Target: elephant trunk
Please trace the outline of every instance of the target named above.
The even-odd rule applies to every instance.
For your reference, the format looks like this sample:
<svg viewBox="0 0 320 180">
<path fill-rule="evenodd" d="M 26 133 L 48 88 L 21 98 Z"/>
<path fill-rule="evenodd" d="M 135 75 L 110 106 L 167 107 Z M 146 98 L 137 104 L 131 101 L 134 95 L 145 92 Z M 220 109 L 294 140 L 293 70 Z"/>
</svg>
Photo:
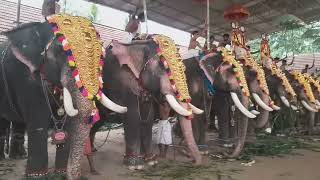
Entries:
<svg viewBox="0 0 320 180">
<path fill-rule="evenodd" d="M 263 108 L 260 112 L 260 115 L 258 117 L 256 122 L 255 123 L 255 127 L 258 128 L 262 128 L 268 123 L 269 117 L 269 111 Z M 266 105 L 269 101 L 269 96 L 265 94 L 262 95 L 260 99 L 260 96 L 258 96 L 258 94 L 253 93 L 253 97 L 257 97 L 254 99 L 259 99 L 258 101 L 264 102 L 262 103 Z M 272 110 L 269 106 L 266 107 L 270 108 Z"/>
<path fill-rule="evenodd" d="M 235 147 L 231 153 L 229 154 L 225 154 L 227 157 L 234 158 L 239 156 L 244 146 L 245 141 L 247 132 L 248 124 L 248 117 L 243 115 L 242 115 L 237 124 L 238 128 L 238 138 L 235 143 Z M 241 101 L 244 106 L 244 107 L 248 107 L 249 103 L 249 98 L 244 96 L 243 95 Z"/>
<path fill-rule="evenodd" d="M 305 109 L 306 108 L 308 111 L 313 112 L 319 112 L 317 110 L 312 107 L 311 108 L 311 104 L 310 106 L 305 100 L 302 100 L 301 102 Z"/>
<path fill-rule="evenodd" d="M 202 162 L 201 154 L 200 153 L 194 139 L 192 127 L 191 120 L 188 120 L 186 117 L 180 116 L 180 124 L 184 138 L 189 150 L 190 150 L 192 158 L 194 159 L 196 165 L 200 165 Z M 182 107 L 183 105 L 186 109 L 188 106 L 188 104 L 184 103 L 182 103 Z"/>
<path fill-rule="evenodd" d="M 70 137 L 70 151 L 68 160 L 67 173 L 68 179 L 72 180 L 74 179 L 78 179 L 81 175 L 81 160 L 83 156 L 83 155 L 84 146 L 87 139 L 88 141 L 90 129 L 91 126 L 89 124 L 85 123 L 86 120 L 90 118 L 93 107 L 93 102 L 89 101 L 78 92 L 78 90 L 74 89 L 73 96 L 72 96 L 78 106 L 79 112 L 77 116 L 70 118 L 71 124 L 69 133 Z"/>
</svg>

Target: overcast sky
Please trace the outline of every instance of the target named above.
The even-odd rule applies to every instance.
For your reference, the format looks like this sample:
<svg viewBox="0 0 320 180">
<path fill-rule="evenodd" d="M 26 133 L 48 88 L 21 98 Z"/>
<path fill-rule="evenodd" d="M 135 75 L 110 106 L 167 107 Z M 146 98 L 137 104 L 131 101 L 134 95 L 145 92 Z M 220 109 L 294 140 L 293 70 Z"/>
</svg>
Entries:
<svg viewBox="0 0 320 180">
<path fill-rule="evenodd" d="M 98 14 L 97 18 L 99 23 L 112 27 L 124 30 L 126 23 L 126 19 L 128 18 L 128 14 L 124 12 L 111 8 L 98 5 Z M 188 46 L 190 38 L 190 34 L 186 32 L 157 23 L 149 20 L 148 23 L 148 30 L 150 34 L 154 33 L 166 35 L 174 39 L 177 44 L 185 46 Z M 90 3 L 83 0 L 67 0 L 67 10 L 75 11 L 79 13 L 78 15 L 82 15 L 85 16 L 89 13 L 90 9 Z M 39 8 L 41 8 L 43 0 L 21 0 L 23 4 Z M 142 23 L 141 30 L 145 33 L 145 23 Z M 10 1 L 16 2 L 19 0 L 7 0 Z"/>
</svg>

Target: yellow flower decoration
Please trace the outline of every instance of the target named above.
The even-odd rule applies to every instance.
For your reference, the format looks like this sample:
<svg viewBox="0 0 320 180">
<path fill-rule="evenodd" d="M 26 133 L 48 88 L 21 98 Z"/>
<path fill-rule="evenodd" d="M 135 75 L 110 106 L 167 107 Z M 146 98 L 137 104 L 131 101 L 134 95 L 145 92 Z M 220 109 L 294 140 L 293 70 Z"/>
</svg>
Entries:
<svg viewBox="0 0 320 180">
<path fill-rule="evenodd" d="M 312 89 L 309 82 L 307 80 L 301 72 L 294 70 L 296 71 L 292 71 L 291 73 L 298 82 L 302 85 L 307 96 L 310 102 L 314 103 L 315 102 L 315 98 L 313 94 Z"/>
<path fill-rule="evenodd" d="M 275 65 L 271 65 L 271 70 L 270 68 L 272 75 L 276 75 L 278 78 L 282 80 L 282 84 L 285 88 L 286 92 L 288 92 L 292 97 L 296 96 L 296 94 L 294 90 L 288 80 L 284 73 L 283 73 L 281 69 L 280 69 L 276 66 Z"/>
<path fill-rule="evenodd" d="M 320 93 L 320 84 L 319 80 L 316 80 L 308 74 L 306 73 L 303 74 L 306 79 L 316 87 L 319 93 Z"/>
<path fill-rule="evenodd" d="M 176 92 L 176 97 L 180 100 L 186 102 L 190 102 L 190 97 L 187 84 L 185 72 L 185 67 L 182 61 L 182 59 L 173 40 L 170 38 L 166 36 L 162 35 L 156 35 L 154 36 L 153 37 L 154 41 L 159 45 L 158 54 L 163 64 L 166 69 L 173 88 Z"/>
<path fill-rule="evenodd" d="M 233 67 L 233 71 L 234 71 L 239 84 L 242 90 L 243 95 L 245 96 L 249 96 L 250 94 L 250 93 L 245 76 L 243 70 L 242 65 L 238 62 L 236 61 L 234 55 L 233 57 L 232 52 L 229 51 L 225 48 L 221 48 L 219 49 L 221 52 L 223 57 L 223 61 L 232 65 Z"/>
<path fill-rule="evenodd" d="M 257 77 L 259 84 L 262 89 L 262 90 L 265 94 L 269 95 L 269 91 L 265 76 L 265 74 L 263 68 L 248 54 L 247 55 L 244 60 L 245 65 L 251 68 L 255 71 L 257 72 Z"/>
</svg>

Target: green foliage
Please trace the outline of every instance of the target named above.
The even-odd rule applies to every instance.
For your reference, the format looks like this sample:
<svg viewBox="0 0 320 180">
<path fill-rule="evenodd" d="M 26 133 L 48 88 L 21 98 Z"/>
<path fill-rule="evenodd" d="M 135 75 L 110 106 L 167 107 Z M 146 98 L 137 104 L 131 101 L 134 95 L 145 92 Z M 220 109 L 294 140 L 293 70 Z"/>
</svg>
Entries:
<svg viewBox="0 0 320 180">
<path fill-rule="evenodd" d="M 295 54 L 319 52 L 320 42 L 320 26 L 319 22 L 314 23 L 307 25 L 303 25 L 299 22 L 290 20 L 292 21 L 287 21 L 280 23 L 280 27 L 284 30 L 270 34 L 269 41 L 271 53 L 272 57 L 278 57 L 283 58 L 287 55 L 288 56 Z M 260 49 L 261 38 L 253 40 L 248 43 L 251 47 L 251 51 L 256 51 Z M 260 53 L 254 55 L 255 59 L 260 59 Z"/>
<path fill-rule="evenodd" d="M 257 138 L 257 142 L 254 144 L 249 144 L 245 146 L 242 154 L 239 159 L 242 160 L 250 160 L 255 156 L 272 156 L 270 157 L 278 156 L 282 156 L 288 154 L 293 154 L 293 150 L 296 149 L 306 149 L 314 151 L 318 151 L 320 146 L 319 142 L 315 142 L 315 141 L 306 137 L 287 137 L 269 136 L 263 135 L 265 136 L 258 136 Z"/>
</svg>

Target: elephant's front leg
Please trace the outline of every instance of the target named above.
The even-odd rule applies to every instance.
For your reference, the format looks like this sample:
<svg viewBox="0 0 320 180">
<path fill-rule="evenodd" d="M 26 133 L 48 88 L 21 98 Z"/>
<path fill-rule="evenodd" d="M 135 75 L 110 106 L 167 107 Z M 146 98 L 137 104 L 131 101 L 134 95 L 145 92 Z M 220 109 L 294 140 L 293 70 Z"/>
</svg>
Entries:
<svg viewBox="0 0 320 180">
<path fill-rule="evenodd" d="M 10 123 L 4 119 L 0 119 L 0 160 L 4 159 L 5 157 L 5 145 L 7 137 L 8 130 L 10 127 Z"/>
<path fill-rule="evenodd" d="M 17 123 L 13 122 L 12 125 L 12 133 L 10 146 L 10 150 L 9 157 L 15 159 L 24 158 L 26 155 L 25 146 L 24 148 L 25 137 L 24 139 L 25 133 L 25 128 L 26 128 L 24 123 Z"/>
<path fill-rule="evenodd" d="M 155 154 L 153 154 L 152 147 L 152 133 L 153 119 L 150 119 L 146 122 L 142 122 L 141 125 L 141 154 L 144 155 L 144 159 L 147 164 L 151 166 L 152 166 L 158 163 L 157 162 Z"/>
<path fill-rule="evenodd" d="M 124 120 L 125 141 L 126 144 L 125 155 L 123 163 L 131 170 L 137 169 L 141 169 L 145 166 L 142 165 L 144 164 L 140 153 L 141 141 L 140 142 L 141 136 L 140 134 L 141 130 L 141 123 L 140 118 L 138 114 L 138 110 L 134 108 L 129 108 Z"/>
<path fill-rule="evenodd" d="M 55 167 L 55 173 L 61 174 L 65 174 L 67 170 L 68 159 L 70 151 L 70 142 L 71 144 L 70 138 L 67 138 L 65 143 L 62 145 L 56 146 L 56 150 Z M 73 133 L 68 129 L 70 128 L 70 119 L 67 119 L 64 126 L 66 130 L 69 130 L 68 132 L 68 134 L 69 134 Z"/>
</svg>

